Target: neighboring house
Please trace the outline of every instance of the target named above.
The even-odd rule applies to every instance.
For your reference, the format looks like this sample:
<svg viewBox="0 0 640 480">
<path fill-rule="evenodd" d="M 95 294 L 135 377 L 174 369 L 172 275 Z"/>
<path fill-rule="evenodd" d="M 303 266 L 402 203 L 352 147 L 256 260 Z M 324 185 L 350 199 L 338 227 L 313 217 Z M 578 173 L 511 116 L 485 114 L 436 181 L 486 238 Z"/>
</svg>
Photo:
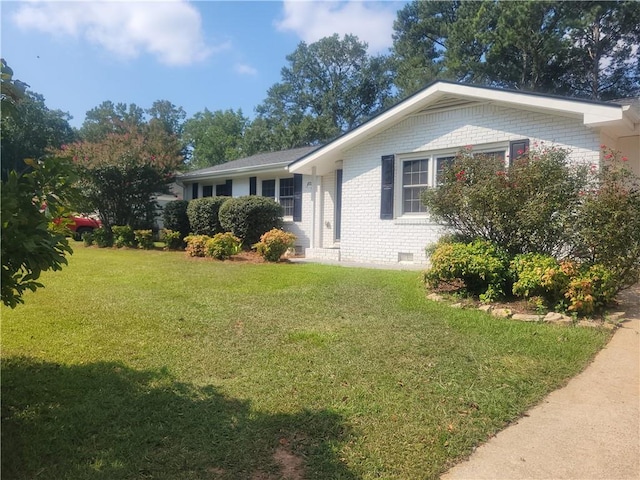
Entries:
<svg viewBox="0 0 640 480">
<path fill-rule="evenodd" d="M 439 171 L 462 147 L 473 145 L 473 151 L 500 156 L 507 164 L 522 151 L 537 146 L 554 146 L 569 149 L 571 161 L 599 165 L 601 158 L 601 143 L 621 151 L 634 171 L 640 175 L 640 102 L 636 99 L 607 103 L 474 86 L 438 81 L 326 145 L 258 155 L 182 175 L 178 179 L 185 189 L 185 200 L 210 195 L 263 195 L 273 198 L 285 207 L 285 228 L 298 236 L 298 247 L 305 250 L 306 257 L 361 262 L 397 263 L 402 262 L 426 263 L 425 246 L 437 240 L 442 234 L 442 227 L 432 221 L 420 202 L 420 190 L 437 185 Z"/>
</svg>

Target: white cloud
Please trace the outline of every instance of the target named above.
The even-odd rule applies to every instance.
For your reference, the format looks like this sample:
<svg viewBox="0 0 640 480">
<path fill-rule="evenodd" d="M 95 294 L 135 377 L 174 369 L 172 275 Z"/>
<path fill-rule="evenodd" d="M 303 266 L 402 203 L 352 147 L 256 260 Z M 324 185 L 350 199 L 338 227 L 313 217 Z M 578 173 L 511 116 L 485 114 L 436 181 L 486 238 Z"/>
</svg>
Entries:
<svg viewBox="0 0 640 480">
<path fill-rule="evenodd" d="M 399 3 L 393 2 L 367 2 L 352 0 L 338 2 L 328 1 L 306 1 L 284 0 L 284 18 L 276 23 L 276 28 L 281 31 L 292 31 L 307 43 L 312 43 L 337 32 L 341 37 L 346 34 L 356 35 L 360 40 L 369 44 L 369 53 L 377 53 L 385 51 L 392 45 L 393 22 L 396 18 Z"/>
<path fill-rule="evenodd" d="M 201 61 L 217 50 L 228 48 L 229 44 L 223 44 L 213 48 L 206 45 L 203 38 L 201 16 L 197 9 L 184 0 L 142 1 L 121 1 L 97 2 L 89 0 L 76 2 L 46 2 L 34 1 L 21 5 L 13 17 L 13 21 L 22 29 L 31 29 L 58 36 L 63 35 L 76 37 L 98 45 L 120 58 L 135 58 L 144 53 L 152 54 L 162 63 L 169 65 L 187 65 Z"/>
<path fill-rule="evenodd" d="M 246 75 L 253 76 L 257 75 L 258 71 L 253 67 L 249 65 L 240 63 L 238 63 L 234 65 L 234 71 L 239 74 L 242 75 Z"/>
</svg>

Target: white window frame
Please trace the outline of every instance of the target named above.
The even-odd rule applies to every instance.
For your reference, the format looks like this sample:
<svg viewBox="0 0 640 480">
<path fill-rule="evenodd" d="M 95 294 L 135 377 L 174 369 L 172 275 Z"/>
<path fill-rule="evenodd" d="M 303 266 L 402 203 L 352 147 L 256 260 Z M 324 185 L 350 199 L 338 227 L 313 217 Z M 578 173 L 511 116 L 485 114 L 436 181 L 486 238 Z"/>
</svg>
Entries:
<svg viewBox="0 0 640 480">
<path fill-rule="evenodd" d="M 276 202 L 280 204 L 280 184 L 281 180 L 291 179 L 295 178 L 293 176 L 289 177 L 264 176 L 266 177 L 257 177 L 256 182 L 256 194 L 259 196 L 264 196 L 262 190 L 262 182 L 264 181 L 275 180 L 275 188 L 274 197 L 265 197 L 268 198 L 273 198 Z M 288 222 L 293 222 L 293 215 L 283 215 L 283 221 Z M 292 196 L 285 198 L 294 198 Z"/>
<path fill-rule="evenodd" d="M 425 188 L 431 188 L 437 186 L 437 158 L 456 156 L 464 146 L 451 148 L 431 150 L 400 154 L 396 155 L 395 175 L 394 184 L 394 218 L 402 220 L 403 219 L 409 220 L 428 219 L 430 215 L 426 212 L 404 212 L 403 194 L 405 187 L 403 183 L 403 168 L 405 162 L 419 160 L 426 160 L 428 172 L 428 183 Z M 475 146 L 471 151 L 474 154 L 479 154 L 495 152 L 504 152 L 505 169 L 508 164 L 509 141 L 484 144 Z"/>
</svg>

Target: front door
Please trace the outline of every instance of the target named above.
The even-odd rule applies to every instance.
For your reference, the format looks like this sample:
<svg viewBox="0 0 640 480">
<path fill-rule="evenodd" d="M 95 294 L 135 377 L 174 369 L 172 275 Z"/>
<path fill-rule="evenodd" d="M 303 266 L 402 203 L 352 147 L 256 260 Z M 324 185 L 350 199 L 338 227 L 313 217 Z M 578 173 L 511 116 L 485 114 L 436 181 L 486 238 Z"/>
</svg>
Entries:
<svg viewBox="0 0 640 480">
<path fill-rule="evenodd" d="M 341 229 L 341 220 L 342 198 L 342 188 L 343 170 L 339 168 L 336 172 L 336 188 L 335 211 L 335 240 L 336 242 L 340 241 Z"/>
</svg>

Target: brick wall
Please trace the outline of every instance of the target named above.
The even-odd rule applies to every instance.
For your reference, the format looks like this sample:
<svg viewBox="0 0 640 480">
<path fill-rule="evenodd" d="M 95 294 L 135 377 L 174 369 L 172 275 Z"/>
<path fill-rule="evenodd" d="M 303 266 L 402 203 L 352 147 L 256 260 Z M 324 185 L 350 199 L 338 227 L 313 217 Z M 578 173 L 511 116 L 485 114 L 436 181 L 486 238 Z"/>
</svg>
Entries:
<svg viewBox="0 0 640 480">
<path fill-rule="evenodd" d="M 348 261 L 395 263 L 400 260 L 426 263 L 424 249 L 427 244 L 434 242 L 441 236 L 443 229 L 426 218 L 396 218 L 392 220 L 380 220 L 380 164 L 383 155 L 463 147 L 467 145 L 480 145 L 529 138 L 531 147 L 538 145 L 565 147 L 571 150 L 570 156 L 574 161 L 597 164 L 599 160 L 599 139 L 597 134 L 585 127 L 580 119 L 547 115 L 489 105 L 477 106 L 410 117 L 393 127 L 345 153 L 343 167 L 343 207 L 342 211 L 341 260 Z"/>
</svg>

